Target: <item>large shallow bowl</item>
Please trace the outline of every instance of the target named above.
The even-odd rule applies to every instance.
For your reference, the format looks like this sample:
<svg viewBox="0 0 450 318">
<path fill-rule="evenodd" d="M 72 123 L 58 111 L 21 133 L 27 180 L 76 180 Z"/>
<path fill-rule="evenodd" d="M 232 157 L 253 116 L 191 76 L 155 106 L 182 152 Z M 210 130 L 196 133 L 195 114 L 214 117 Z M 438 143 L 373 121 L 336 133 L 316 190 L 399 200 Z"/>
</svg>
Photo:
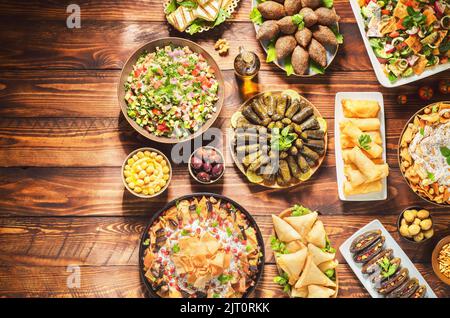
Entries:
<svg viewBox="0 0 450 318">
<path fill-rule="evenodd" d="M 262 234 L 256 222 L 250 213 L 238 203 L 231 199 L 225 196 L 206 192 L 201 192 L 182 196 L 175 199 L 170 202 L 152 216 L 141 237 L 141 240 L 139 244 L 139 269 L 141 278 L 151 297 L 156 298 L 160 298 L 160 296 L 155 292 L 145 276 L 143 258 L 144 260 L 144 253 L 147 247 L 143 244 L 149 237 L 149 229 L 154 222 L 158 219 L 161 214 L 181 200 L 190 199 L 194 197 L 200 197 L 204 196 L 208 197 L 212 197 L 231 203 L 238 209 L 245 214 L 251 225 L 255 230 L 257 239 L 261 254 L 260 258 L 260 262 L 258 266 L 258 273 L 256 279 L 255 284 L 252 286 L 244 293 L 243 298 L 247 298 L 253 293 L 262 277 L 265 261 L 264 241 L 263 240 Z"/>
<path fill-rule="evenodd" d="M 280 189 L 283 188 L 289 188 L 294 187 L 304 182 L 309 180 L 320 167 L 322 163 L 326 156 L 328 139 L 328 128 L 325 134 L 324 138 L 325 146 L 325 152 L 319 160 L 318 164 L 313 168 L 311 168 L 311 174 L 308 179 L 304 181 L 300 181 L 300 179 L 298 183 L 292 183 L 285 186 L 281 186 L 277 184 L 268 184 L 263 182 L 259 183 L 254 183 L 268 188 Z M 234 138 L 234 129 L 229 139 L 229 147 L 231 155 L 236 165 L 243 174 L 247 178 L 246 172 L 242 164 L 237 160 L 235 151 L 232 142 Z M 276 94 L 284 92 L 280 90 L 274 90 L 272 91 L 268 91 L 262 92 L 253 96 L 243 103 L 237 111 L 241 111 L 245 106 L 253 101 L 253 99 L 259 98 L 259 97 L 268 92 Z M 300 94 L 300 98 L 305 100 L 314 110 L 314 115 L 323 118 L 317 108 L 307 99 Z M 233 127 L 230 125 L 231 129 Z"/>
<path fill-rule="evenodd" d="M 331 65 L 335 58 L 338 52 L 339 44 L 335 45 L 337 46 L 332 46 L 328 45 L 324 46 L 326 50 L 327 58 L 327 66 L 323 69 L 326 70 Z M 308 74 L 301 75 L 294 73 L 291 75 L 299 77 L 310 77 L 320 74 L 313 71 L 311 67 L 308 68 Z M 285 66 L 283 61 L 276 59 L 273 63 L 278 67 L 284 71 L 286 71 Z M 269 41 L 259 41 L 264 50 L 267 55 L 269 45 Z M 252 0 L 252 9 L 258 5 L 260 1 L 256 0 Z M 254 24 L 255 31 L 258 32 L 261 26 Z M 339 32 L 339 23 L 336 23 L 335 26 L 337 31 Z"/>
<path fill-rule="evenodd" d="M 225 97 L 223 76 L 217 63 L 207 51 L 197 44 L 191 41 L 185 39 L 173 37 L 169 37 L 165 38 L 161 38 L 150 42 L 137 49 L 126 62 L 121 74 L 118 85 L 118 98 L 121 109 L 124 116 L 130 125 L 139 133 L 150 140 L 162 143 L 173 144 L 192 139 L 200 135 L 210 127 L 216 120 L 221 110 Z M 212 114 L 212 117 L 206 121 L 198 131 L 184 138 L 156 136 L 137 124 L 134 120 L 129 117 L 127 113 L 127 104 L 125 101 L 125 92 L 124 85 L 136 62 L 139 57 L 144 51 L 149 52 L 153 52 L 158 47 L 163 47 L 171 44 L 180 47 L 188 46 L 192 51 L 203 55 L 203 56 L 215 72 L 216 78 L 219 84 L 218 93 L 218 100 L 215 105 L 216 107 L 216 112 Z"/>
<path fill-rule="evenodd" d="M 431 104 L 426 106 L 419 110 L 408 120 L 403 129 L 400 135 L 400 136 L 397 148 L 397 157 L 400 170 L 403 177 L 406 183 L 407 183 L 411 190 L 413 192 L 418 196 L 424 200 L 430 203 L 435 205 L 448 207 L 450 205 L 445 203 L 438 203 L 427 198 L 421 195 L 415 191 L 414 190 L 411 186 L 409 180 L 405 177 L 404 173 L 401 168 L 401 159 L 400 155 L 401 143 L 402 138 L 409 124 L 413 122 L 415 117 L 418 115 L 424 114 L 424 112 L 425 108 L 430 107 L 431 107 L 436 104 L 441 103 L 450 103 L 450 101 L 442 101 L 440 102 L 433 103 Z"/>
</svg>

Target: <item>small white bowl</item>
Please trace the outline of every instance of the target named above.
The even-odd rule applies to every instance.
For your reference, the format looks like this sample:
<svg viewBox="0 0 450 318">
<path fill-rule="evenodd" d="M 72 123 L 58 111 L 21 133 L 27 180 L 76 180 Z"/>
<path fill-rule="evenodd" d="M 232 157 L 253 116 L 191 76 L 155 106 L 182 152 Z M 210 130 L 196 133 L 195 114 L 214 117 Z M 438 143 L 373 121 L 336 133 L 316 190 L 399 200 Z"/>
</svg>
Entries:
<svg viewBox="0 0 450 318">
<path fill-rule="evenodd" d="M 210 146 L 204 146 L 195 150 L 190 156 L 188 162 L 188 169 L 190 174 L 193 179 L 199 183 L 204 184 L 212 184 L 220 180 L 223 176 L 225 172 L 225 158 L 221 151 L 218 149 L 214 147 Z M 223 166 L 223 170 L 220 176 L 216 179 L 206 182 L 202 181 L 197 178 L 195 173 L 192 168 L 191 162 L 193 157 L 197 151 L 202 148 L 205 149 L 210 149 L 215 150 L 217 154 L 221 157 L 222 164 Z"/>
</svg>

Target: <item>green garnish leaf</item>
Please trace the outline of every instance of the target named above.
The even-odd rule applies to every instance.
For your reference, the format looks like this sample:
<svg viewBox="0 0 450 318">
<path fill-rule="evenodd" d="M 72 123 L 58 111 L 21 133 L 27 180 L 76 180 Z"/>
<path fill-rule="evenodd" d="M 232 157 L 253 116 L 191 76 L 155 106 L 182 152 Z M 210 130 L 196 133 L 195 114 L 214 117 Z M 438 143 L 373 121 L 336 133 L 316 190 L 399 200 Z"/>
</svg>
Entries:
<svg viewBox="0 0 450 318">
<path fill-rule="evenodd" d="M 287 253 L 285 243 L 284 243 L 279 240 L 274 236 L 271 236 L 270 238 L 270 242 L 272 250 L 281 254 L 285 254 Z"/>
<path fill-rule="evenodd" d="M 196 1 L 192 0 L 185 0 L 181 2 L 179 2 L 179 5 L 190 9 L 196 9 L 198 7 L 198 3 Z"/>
<path fill-rule="evenodd" d="M 300 216 L 311 213 L 312 212 L 311 210 L 307 208 L 302 206 L 303 205 L 297 205 L 297 204 L 293 207 L 293 211 L 291 213 L 292 216 Z"/>
<path fill-rule="evenodd" d="M 144 246 L 149 246 L 150 242 L 150 239 L 147 238 L 143 243 Z"/>
<path fill-rule="evenodd" d="M 180 233 L 182 236 L 188 236 L 190 233 L 190 231 L 185 229 L 182 229 Z"/>
<path fill-rule="evenodd" d="M 333 280 L 335 280 L 335 270 L 333 269 L 329 269 L 324 272 L 327 277 Z"/>
<path fill-rule="evenodd" d="M 250 252 L 252 250 L 252 246 L 248 245 L 246 247 L 246 252 Z"/>
<path fill-rule="evenodd" d="M 230 16 L 230 13 L 222 8 L 220 8 L 218 15 L 214 23 L 214 26 L 217 26 L 221 24 L 227 20 Z"/>
<path fill-rule="evenodd" d="M 434 113 L 438 112 L 439 108 L 438 104 L 436 104 L 432 106 L 432 112 Z"/>
<path fill-rule="evenodd" d="M 256 8 L 258 7 L 254 7 L 250 13 L 250 20 L 257 25 L 262 25 L 263 21 L 263 19 L 262 15 L 258 9 Z"/>
<path fill-rule="evenodd" d="M 331 27 L 331 29 L 335 35 L 336 39 L 338 44 L 343 44 L 344 39 L 343 35 L 339 32 L 336 26 L 332 26 L 334 27 Z"/>
<path fill-rule="evenodd" d="M 218 221 L 214 221 L 211 225 L 213 227 L 217 227 L 218 225 Z"/>
<path fill-rule="evenodd" d="M 201 213 L 201 207 L 199 206 L 196 207 L 196 212 L 199 217 Z"/>
<path fill-rule="evenodd" d="M 422 126 L 422 129 L 421 127 L 419 131 L 422 136 L 424 136 L 424 132 L 425 134 L 424 129 Z"/>
<path fill-rule="evenodd" d="M 177 9 L 177 0 L 171 0 L 169 4 L 166 8 L 165 12 L 167 15 L 173 12 Z"/>
<path fill-rule="evenodd" d="M 225 284 L 230 281 L 232 280 L 232 275 L 228 275 L 222 274 L 218 277 L 218 279 L 221 284 Z"/>
<path fill-rule="evenodd" d="M 333 4 L 334 6 L 333 0 L 322 0 L 323 5 L 327 8 L 329 8 L 329 9 L 333 7 Z"/>
<path fill-rule="evenodd" d="M 285 69 L 287 76 L 289 76 L 293 74 L 294 73 L 294 69 L 291 61 L 291 57 L 289 56 L 290 57 L 286 57 L 285 62 Z"/>
<path fill-rule="evenodd" d="M 213 296 L 213 298 L 220 298 L 220 294 L 214 293 Z"/>
<path fill-rule="evenodd" d="M 276 60 L 277 59 L 275 46 L 275 42 L 273 39 L 269 44 L 267 50 L 267 55 L 266 62 L 269 63 L 270 63 Z"/>
<path fill-rule="evenodd" d="M 440 151 L 443 156 L 446 157 L 450 157 L 450 149 L 446 147 L 440 147 Z"/>
<path fill-rule="evenodd" d="M 282 273 L 284 274 L 274 277 L 274 283 L 276 283 L 280 285 L 284 285 L 288 283 L 288 277 L 286 273 Z"/>
<path fill-rule="evenodd" d="M 174 253 L 178 253 L 180 250 L 180 248 L 178 244 L 175 244 L 172 248 L 172 250 Z"/>
<path fill-rule="evenodd" d="M 372 141 L 370 135 L 366 134 L 362 134 L 358 139 L 358 143 L 361 148 L 365 150 L 370 150 L 370 144 Z"/>
<path fill-rule="evenodd" d="M 228 237 L 231 237 L 232 235 L 232 230 L 231 229 L 227 227 L 226 230 Z"/>
<path fill-rule="evenodd" d="M 325 69 L 321 66 L 319 65 L 315 62 L 311 60 L 310 61 L 310 67 L 314 73 L 321 74 L 325 74 Z"/>
<path fill-rule="evenodd" d="M 186 31 L 191 35 L 198 33 L 205 24 L 205 21 L 200 19 L 197 19 L 192 23 Z"/>
<path fill-rule="evenodd" d="M 292 22 L 301 30 L 303 29 L 305 25 L 303 15 L 300 14 L 296 14 L 292 16 Z"/>
<path fill-rule="evenodd" d="M 433 173 L 429 172 L 427 172 L 427 178 L 431 180 L 433 183 L 435 180 L 435 175 Z"/>
<path fill-rule="evenodd" d="M 329 253 L 334 253 L 336 252 L 335 248 L 332 247 L 328 237 L 326 237 L 326 245 L 323 249 L 322 247 L 322 251 Z"/>
<path fill-rule="evenodd" d="M 397 81 L 398 78 L 391 72 L 389 72 L 388 77 L 388 78 L 390 82 L 394 82 Z"/>
</svg>

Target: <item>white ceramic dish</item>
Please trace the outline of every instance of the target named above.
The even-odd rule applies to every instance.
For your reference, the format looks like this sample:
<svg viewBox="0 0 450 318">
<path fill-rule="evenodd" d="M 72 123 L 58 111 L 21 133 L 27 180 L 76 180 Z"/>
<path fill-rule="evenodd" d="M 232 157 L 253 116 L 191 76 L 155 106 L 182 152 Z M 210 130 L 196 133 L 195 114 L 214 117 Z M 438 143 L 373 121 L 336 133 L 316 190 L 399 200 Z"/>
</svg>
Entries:
<svg viewBox="0 0 450 318">
<path fill-rule="evenodd" d="M 336 94 L 335 101 L 335 153 L 338 190 L 339 198 L 344 201 L 368 201 L 387 200 L 387 178 L 382 179 L 382 189 L 380 192 L 376 192 L 364 194 L 352 195 L 349 196 L 345 195 L 343 187 L 345 178 L 344 171 L 344 164 L 341 151 L 339 122 L 345 118 L 343 112 L 341 100 L 346 99 L 376 100 L 380 106 L 378 117 L 381 123 L 380 130 L 383 150 L 382 157 L 383 161 L 386 162 L 386 152 L 385 129 L 385 119 L 383 97 L 381 93 L 377 92 L 340 92 Z"/>
<path fill-rule="evenodd" d="M 350 250 L 351 243 L 355 238 L 366 231 L 375 230 L 381 230 L 382 234 L 385 238 L 385 248 L 389 248 L 393 250 L 393 255 L 401 259 L 401 267 L 408 269 L 410 278 L 416 278 L 419 282 L 420 285 L 424 285 L 427 289 L 425 297 L 430 298 L 437 298 L 434 292 L 408 257 L 385 228 L 379 220 L 375 219 L 355 233 L 342 244 L 339 249 L 345 260 L 369 293 L 374 298 L 384 298 L 384 296 L 380 295 L 375 289 L 371 281 L 369 280 L 367 275 L 363 275 L 361 271 L 362 266 L 354 262 Z"/>
<path fill-rule="evenodd" d="M 359 5 L 357 0 L 349 0 L 354 14 L 362 37 L 367 51 L 372 65 L 374 69 L 376 76 L 381 85 L 388 88 L 401 86 L 409 83 L 414 82 L 433 75 L 446 70 L 450 69 L 450 63 L 442 64 L 436 66 L 428 69 L 419 75 L 414 75 L 410 77 L 400 79 L 392 83 L 385 74 L 382 69 L 382 67 L 369 43 L 369 39 L 366 34 L 363 18 L 361 14 Z"/>
</svg>

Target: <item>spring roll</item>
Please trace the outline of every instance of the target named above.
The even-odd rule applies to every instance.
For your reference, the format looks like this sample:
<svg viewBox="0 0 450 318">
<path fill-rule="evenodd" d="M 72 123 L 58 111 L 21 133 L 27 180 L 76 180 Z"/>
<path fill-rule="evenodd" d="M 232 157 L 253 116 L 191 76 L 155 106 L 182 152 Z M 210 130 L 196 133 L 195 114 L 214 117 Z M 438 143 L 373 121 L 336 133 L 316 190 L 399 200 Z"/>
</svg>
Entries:
<svg viewBox="0 0 450 318">
<path fill-rule="evenodd" d="M 368 179 L 358 168 L 353 165 L 345 165 L 344 168 L 344 173 L 352 187 L 356 187 L 362 184 L 367 183 L 373 182 L 388 176 L 389 172 L 389 168 L 387 164 L 382 164 L 380 165 L 376 165 L 376 168 L 379 172 L 379 176 L 378 174 L 377 179 L 373 180 Z"/>
<path fill-rule="evenodd" d="M 381 180 L 378 180 L 373 182 L 367 183 L 354 187 L 347 181 L 344 182 L 344 193 L 347 195 L 364 194 L 374 192 L 380 192 L 382 189 L 382 184 Z"/>
<path fill-rule="evenodd" d="M 352 151 L 352 149 L 342 149 L 342 155 L 344 163 L 345 164 L 352 164 L 352 162 L 350 159 L 350 154 Z M 383 164 L 384 162 L 382 158 L 375 158 L 371 160 L 376 164 Z M 366 154 L 368 156 L 366 152 L 363 149 L 362 152 Z"/>
<path fill-rule="evenodd" d="M 361 131 L 358 127 L 352 123 L 349 123 L 343 128 L 342 132 L 350 138 L 353 142 L 354 143 L 360 147 L 362 147 L 368 154 L 370 158 L 380 158 L 384 149 L 381 146 L 377 144 L 371 139 L 371 141 L 363 145 L 361 145 L 359 141 L 362 136 L 367 134 Z"/>
<path fill-rule="evenodd" d="M 343 99 L 342 104 L 345 117 L 354 118 L 372 118 L 377 117 L 380 107 L 377 101 L 369 100 L 359 100 Z"/>
<path fill-rule="evenodd" d="M 344 120 L 339 123 L 341 129 L 349 122 L 350 122 L 356 125 L 360 130 L 365 131 L 376 131 L 380 130 L 380 126 L 381 126 L 380 120 L 377 118 L 345 118 Z"/>
<path fill-rule="evenodd" d="M 350 155 L 349 156 L 351 161 L 361 172 L 368 180 L 375 180 L 379 179 L 381 172 L 378 170 L 376 165 L 363 153 L 359 147 L 354 147 L 351 151 Z"/>
<path fill-rule="evenodd" d="M 341 134 L 340 140 L 342 149 L 351 148 L 357 146 L 357 144 L 348 136 L 344 134 Z M 370 136 L 373 142 L 374 142 L 378 145 L 382 146 L 382 140 L 380 132 L 374 131 L 368 131 L 363 133 L 366 134 Z"/>
</svg>

